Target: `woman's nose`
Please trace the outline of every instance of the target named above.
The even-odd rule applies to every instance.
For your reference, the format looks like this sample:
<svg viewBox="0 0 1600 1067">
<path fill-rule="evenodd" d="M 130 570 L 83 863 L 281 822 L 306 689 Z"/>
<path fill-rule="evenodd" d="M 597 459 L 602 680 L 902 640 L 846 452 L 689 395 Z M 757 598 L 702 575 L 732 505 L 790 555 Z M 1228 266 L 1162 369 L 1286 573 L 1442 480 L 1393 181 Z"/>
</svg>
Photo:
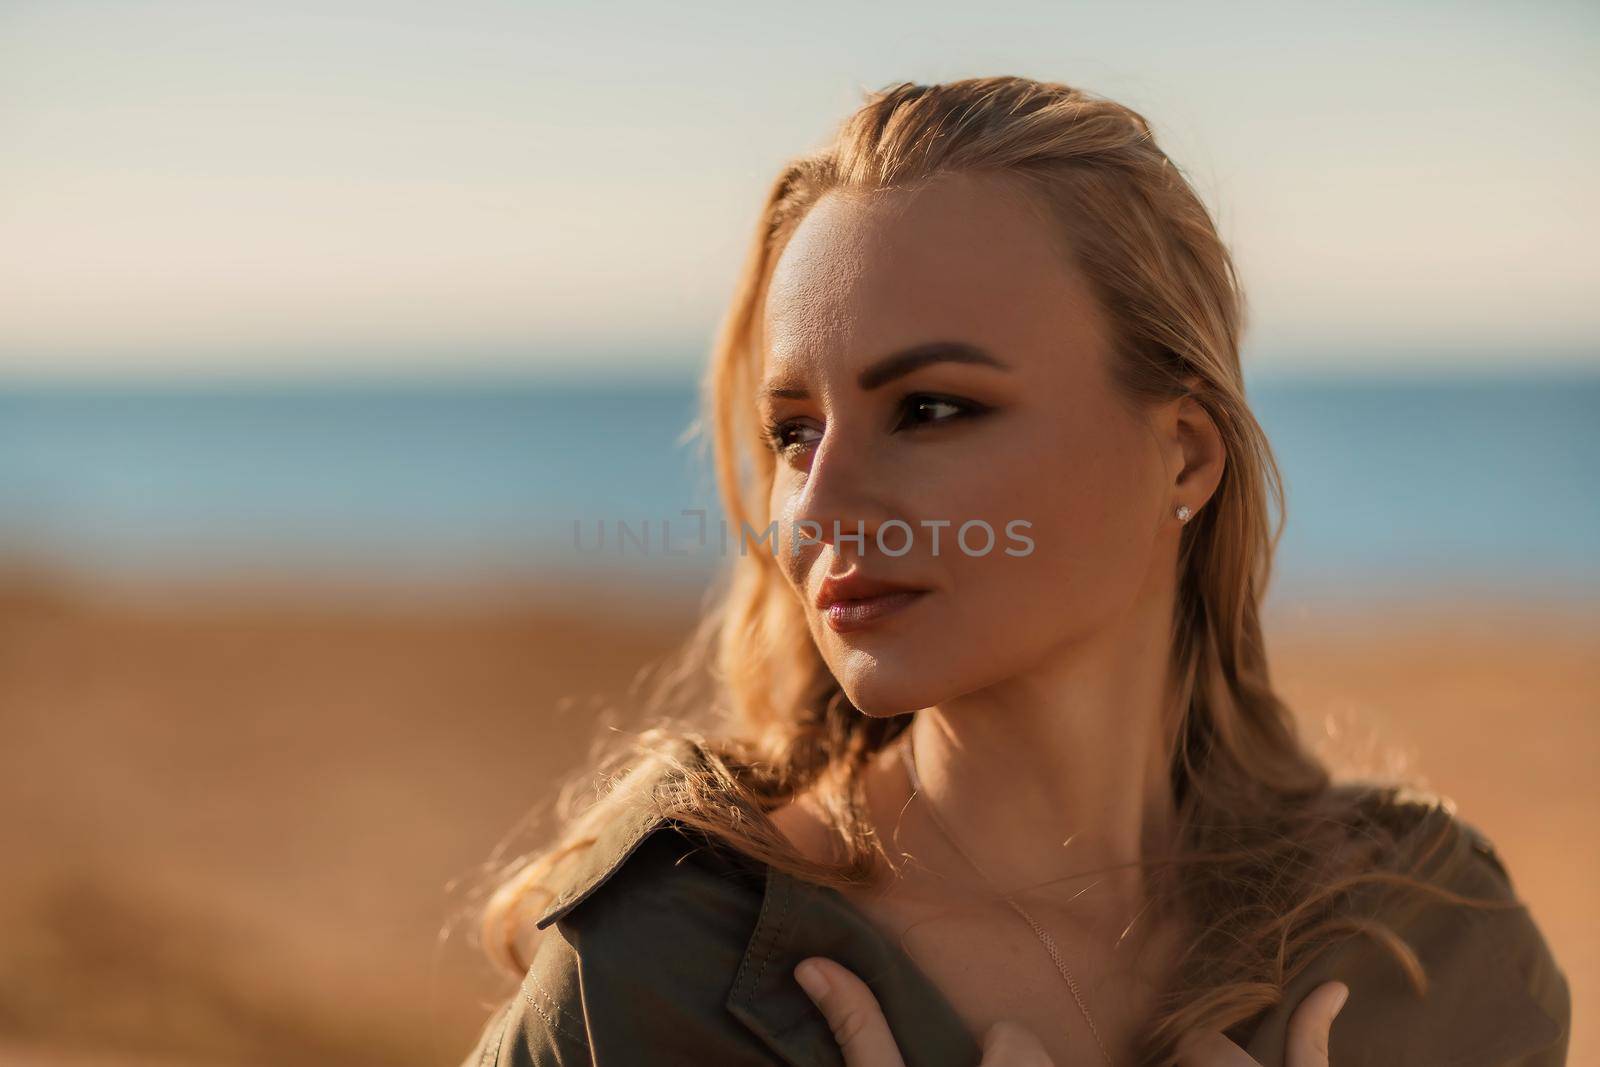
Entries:
<svg viewBox="0 0 1600 1067">
<path fill-rule="evenodd" d="M 815 454 L 803 487 L 790 514 L 791 531 L 785 531 L 794 542 L 793 551 L 803 552 L 806 547 L 822 544 L 832 545 L 840 553 L 865 554 L 873 543 L 880 525 L 894 517 L 888 510 L 872 457 L 866 450 L 837 438 L 830 442 L 825 438 Z"/>
</svg>

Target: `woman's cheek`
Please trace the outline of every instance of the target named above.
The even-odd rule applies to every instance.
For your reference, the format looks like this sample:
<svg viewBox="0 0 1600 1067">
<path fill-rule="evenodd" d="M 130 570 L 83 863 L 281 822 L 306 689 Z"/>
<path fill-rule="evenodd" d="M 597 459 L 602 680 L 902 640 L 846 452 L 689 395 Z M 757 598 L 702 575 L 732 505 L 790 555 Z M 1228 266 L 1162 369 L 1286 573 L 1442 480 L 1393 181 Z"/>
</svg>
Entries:
<svg viewBox="0 0 1600 1067">
<path fill-rule="evenodd" d="M 776 488 L 769 498 L 768 511 L 772 532 L 769 536 L 766 529 L 757 529 L 743 536 L 749 538 L 744 551 L 751 552 L 759 551 L 774 553 L 783 572 L 792 586 L 798 591 L 803 591 L 809 563 L 820 546 L 798 535 L 806 531 L 796 531 L 794 518 L 800 497 L 798 490 Z M 731 536 L 739 537 L 740 531 L 730 531 Z"/>
</svg>

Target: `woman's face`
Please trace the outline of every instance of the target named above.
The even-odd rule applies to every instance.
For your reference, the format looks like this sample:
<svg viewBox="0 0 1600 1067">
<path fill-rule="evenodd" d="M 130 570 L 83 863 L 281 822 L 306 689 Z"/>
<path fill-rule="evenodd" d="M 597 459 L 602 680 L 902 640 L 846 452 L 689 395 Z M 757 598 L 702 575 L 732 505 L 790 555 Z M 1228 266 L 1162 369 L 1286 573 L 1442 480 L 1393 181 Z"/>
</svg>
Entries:
<svg viewBox="0 0 1600 1067">
<path fill-rule="evenodd" d="M 992 178 L 946 176 L 919 190 L 827 195 L 805 216 L 774 268 L 765 311 L 765 365 L 758 415 L 775 436 L 776 468 L 770 496 L 779 562 L 804 606 L 813 638 L 853 705 L 869 715 L 892 715 L 931 706 L 1022 673 L 1095 634 L 1147 593 L 1165 567 L 1169 586 L 1177 542 L 1172 464 L 1182 452 L 1116 398 L 1108 372 L 1111 343 L 1103 316 L 1090 291 L 1042 229 L 1044 224 Z M 845 601 L 823 610 L 824 580 L 853 574 L 922 591 L 874 617 Z"/>
</svg>

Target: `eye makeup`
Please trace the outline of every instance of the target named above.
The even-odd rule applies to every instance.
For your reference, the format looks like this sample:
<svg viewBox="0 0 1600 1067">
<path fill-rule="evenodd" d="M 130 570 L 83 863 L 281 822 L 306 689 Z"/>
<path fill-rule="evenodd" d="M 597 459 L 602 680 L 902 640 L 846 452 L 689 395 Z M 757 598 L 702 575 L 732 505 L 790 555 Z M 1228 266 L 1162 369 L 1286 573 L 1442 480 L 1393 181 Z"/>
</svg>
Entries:
<svg viewBox="0 0 1600 1067">
<path fill-rule="evenodd" d="M 897 407 L 899 417 L 890 432 L 918 431 L 981 416 L 993 410 L 990 406 L 956 396 L 934 393 L 919 392 L 908 394 Z M 790 435 L 804 429 L 815 429 L 804 424 L 804 419 L 764 420 L 761 435 L 768 448 L 778 455 L 789 455 L 816 441 L 802 442 L 792 440 Z M 920 417 L 919 413 L 942 407 L 953 410 L 952 414 L 929 418 Z"/>
</svg>

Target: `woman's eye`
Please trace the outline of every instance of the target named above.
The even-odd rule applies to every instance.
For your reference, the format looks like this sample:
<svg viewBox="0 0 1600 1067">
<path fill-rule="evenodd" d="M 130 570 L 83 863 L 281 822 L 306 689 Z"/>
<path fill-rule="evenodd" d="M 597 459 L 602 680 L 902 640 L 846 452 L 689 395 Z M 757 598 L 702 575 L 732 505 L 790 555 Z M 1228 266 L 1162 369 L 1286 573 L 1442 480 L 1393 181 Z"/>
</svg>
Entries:
<svg viewBox="0 0 1600 1067">
<path fill-rule="evenodd" d="M 798 448 L 816 442 L 797 438 L 807 431 L 815 432 L 814 428 L 792 421 L 768 423 L 764 428 L 763 435 L 772 451 L 781 454 L 786 454 Z"/>
<path fill-rule="evenodd" d="M 928 394 L 914 394 L 906 398 L 902 406 L 903 417 L 895 427 L 896 431 L 947 422 L 981 413 L 987 409 L 975 403 L 955 398 Z"/>
<path fill-rule="evenodd" d="M 930 426 L 977 416 L 989 410 L 987 406 L 958 398 L 929 394 L 914 394 L 905 398 L 900 408 L 901 416 L 891 432 Z M 780 455 L 789 455 L 817 443 L 823 432 L 798 420 L 782 420 L 763 425 L 762 435 L 771 451 Z"/>
</svg>

